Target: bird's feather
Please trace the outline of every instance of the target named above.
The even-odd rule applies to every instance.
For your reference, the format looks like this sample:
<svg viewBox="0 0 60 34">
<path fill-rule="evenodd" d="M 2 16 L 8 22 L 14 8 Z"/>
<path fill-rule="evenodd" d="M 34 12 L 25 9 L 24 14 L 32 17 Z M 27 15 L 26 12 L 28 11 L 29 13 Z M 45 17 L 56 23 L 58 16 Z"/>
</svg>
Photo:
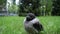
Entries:
<svg viewBox="0 0 60 34">
<path fill-rule="evenodd" d="M 41 24 L 40 25 L 38 21 L 37 23 L 34 23 L 33 26 L 37 31 L 39 31 L 43 30 L 43 28 Z"/>
</svg>

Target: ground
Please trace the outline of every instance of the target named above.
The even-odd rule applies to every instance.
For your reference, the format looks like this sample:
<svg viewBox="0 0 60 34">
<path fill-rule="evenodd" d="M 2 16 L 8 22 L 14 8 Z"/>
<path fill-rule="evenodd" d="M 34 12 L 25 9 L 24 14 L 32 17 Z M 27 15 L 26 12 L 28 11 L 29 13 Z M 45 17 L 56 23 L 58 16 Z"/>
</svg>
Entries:
<svg viewBox="0 0 60 34">
<path fill-rule="evenodd" d="M 24 29 L 23 21 L 25 17 L 21 17 L 15 16 L 12 17 L 12 16 L 8 17 L 0 17 L 0 34 L 27 34 L 27 33 Z M 40 18 L 39 19 L 44 28 L 44 31 L 41 32 L 41 34 L 60 34 L 60 16 L 43 16 L 39 17 L 36 18 Z"/>
</svg>

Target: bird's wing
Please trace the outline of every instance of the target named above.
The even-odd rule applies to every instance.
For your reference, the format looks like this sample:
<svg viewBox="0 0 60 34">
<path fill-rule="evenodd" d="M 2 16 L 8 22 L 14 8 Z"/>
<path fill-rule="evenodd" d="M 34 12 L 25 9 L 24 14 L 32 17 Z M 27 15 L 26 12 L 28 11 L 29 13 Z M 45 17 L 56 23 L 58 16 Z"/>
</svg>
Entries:
<svg viewBox="0 0 60 34">
<path fill-rule="evenodd" d="M 44 30 L 43 29 L 42 25 L 38 22 L 36 23 L 35 24 L 34 22 L 33 27 L 38 31 Z"/>
</svg>

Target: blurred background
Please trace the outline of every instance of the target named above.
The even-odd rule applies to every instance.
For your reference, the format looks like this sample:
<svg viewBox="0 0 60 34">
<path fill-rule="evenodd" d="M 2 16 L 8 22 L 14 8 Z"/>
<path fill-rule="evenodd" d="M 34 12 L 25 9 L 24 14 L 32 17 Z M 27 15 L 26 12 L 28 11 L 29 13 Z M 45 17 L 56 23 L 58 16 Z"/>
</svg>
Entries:
<svg viewBox="0 0 60 34">
<path fill-rule="evenodd" d="M 33 13 L 37 16 L 60 16 L 60 0 L 0 0 L 0 16 L 13 16 L 17 15 L 20 16 L 24 16 L 28 13 Z"/>
<path fill-rule="evenodd" d="M 60 0 L 0 0 L 0 34 L 27 34 L 27 33 L 24 28 L 23 22 L 25 17 L 27 13 L 34 13 L 40 21 L 41 24 L 43 25 L 44 31 L 41 32 L 41 34 L 60 34 Z"/>
</svg>

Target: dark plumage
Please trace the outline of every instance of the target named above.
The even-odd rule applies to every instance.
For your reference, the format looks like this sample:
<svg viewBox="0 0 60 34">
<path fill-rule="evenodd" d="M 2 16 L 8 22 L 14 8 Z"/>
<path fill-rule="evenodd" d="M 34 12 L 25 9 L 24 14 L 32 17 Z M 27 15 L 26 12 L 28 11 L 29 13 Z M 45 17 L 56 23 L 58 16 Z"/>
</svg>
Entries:
<svg viewBox="0 0 60 34">
<path fill-rule="evenodd" d="M 26 31 L 30 34 L 37 34 L 42 30 L 43 30 L 42 24 L 39 23 L 39 21 L 34 14 L 30 13 L 28 14 L 27 14 L 26 18 L 24 20 L 24 26 Z"/>
</svg>

